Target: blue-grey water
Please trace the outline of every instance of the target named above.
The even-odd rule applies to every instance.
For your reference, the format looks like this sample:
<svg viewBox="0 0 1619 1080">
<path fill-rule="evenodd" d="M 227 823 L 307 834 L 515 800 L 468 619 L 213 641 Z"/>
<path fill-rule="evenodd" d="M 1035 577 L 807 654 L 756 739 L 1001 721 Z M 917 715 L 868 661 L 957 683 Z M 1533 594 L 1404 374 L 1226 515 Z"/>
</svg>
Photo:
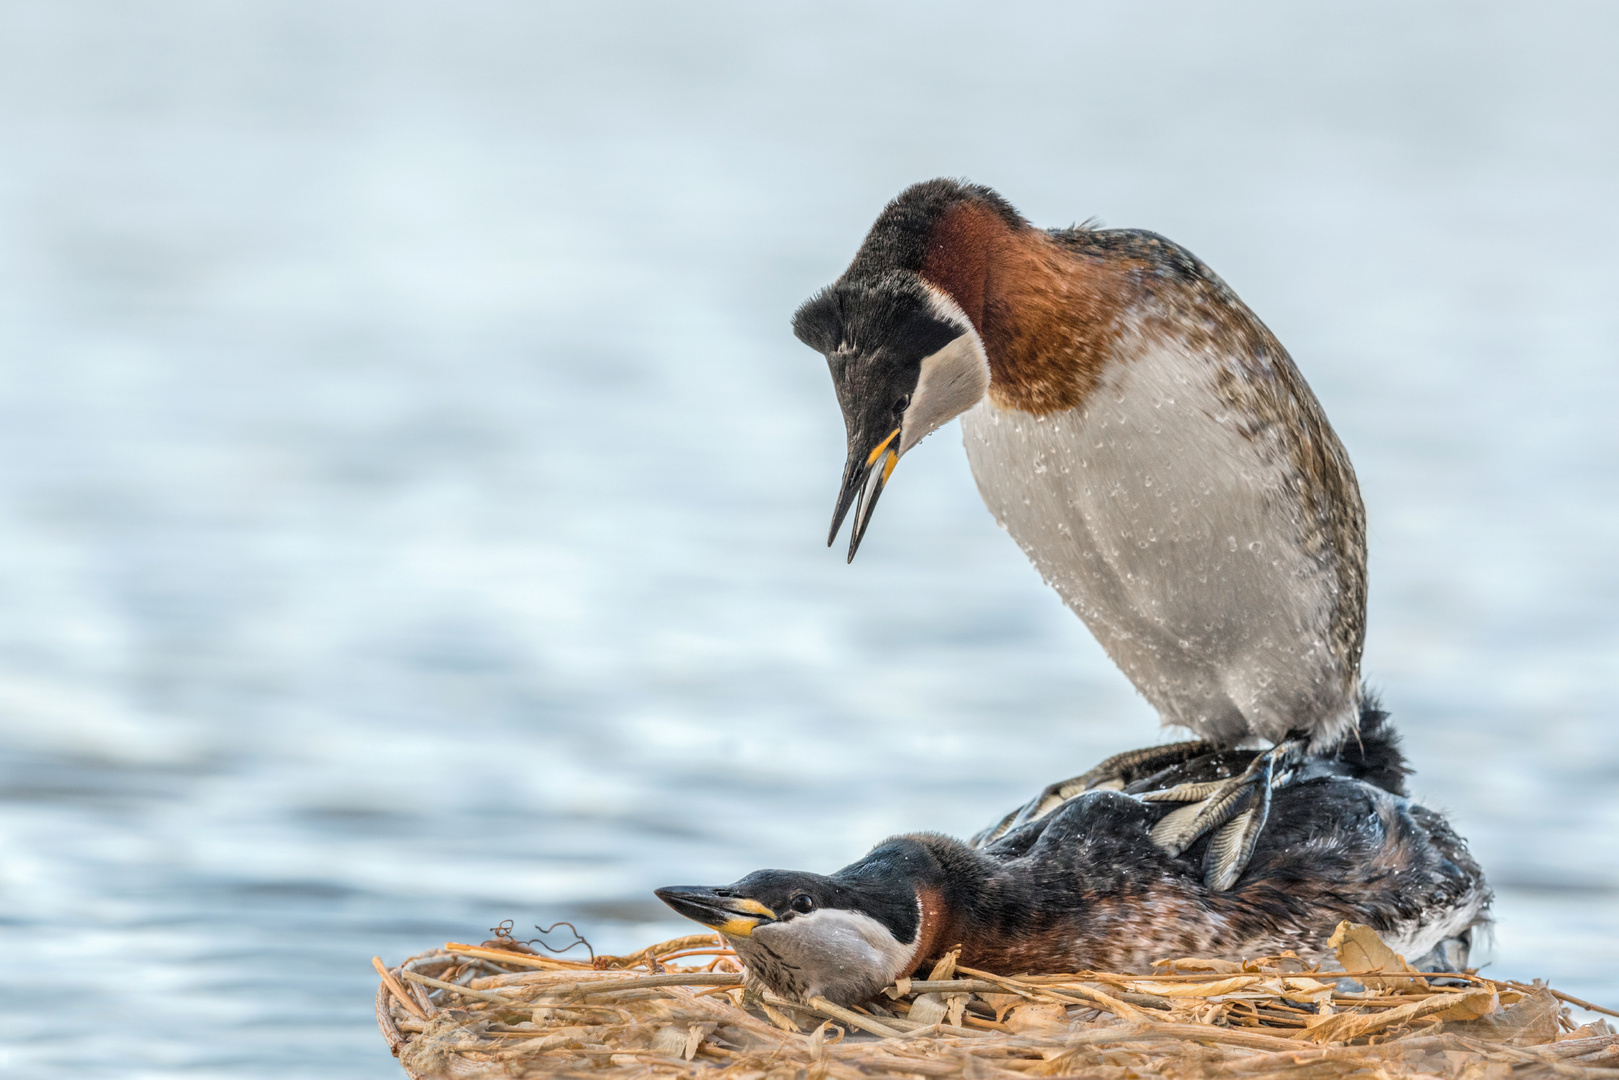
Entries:
<svg viewBox="0 0 1619 1080">
<path fill-rule="evenodd" d="M 1151 713 L 980 506 L 952 425 L 904 460 L 855 565 L 822 546 L 843 455 L 841 425 L 823 366 L 786 329 L 795 303 L 840 271 L 882 203 L 910 181 L 950 173 L 993 184 L 1043 225 L 1097 218 L 1168 233 L 1214 265 L 1292 349 L 1354 457 L 1370 513 L 1372 593 L 1365 671 L 1405 727 L 1421 798 L 1451 813 L 1499 888 L 1494 970 L 1619 1004 L 1619 303 L 1619 10 L 1610 4 L 691 4 L 59 1 L 0 4 L 0 932 L 0 1065 L 16 1076 L 397 1076 L 371 1018 L 372 953 L 393 959 L 494 925 L 572 919 L 604 950 L 683 931 L 648 895 L 668 882 L 722 882 L 764 864 L 831 870 L 898 829 L 972 830 L 1046 782 L 1157 736 Z"/>
</svg>

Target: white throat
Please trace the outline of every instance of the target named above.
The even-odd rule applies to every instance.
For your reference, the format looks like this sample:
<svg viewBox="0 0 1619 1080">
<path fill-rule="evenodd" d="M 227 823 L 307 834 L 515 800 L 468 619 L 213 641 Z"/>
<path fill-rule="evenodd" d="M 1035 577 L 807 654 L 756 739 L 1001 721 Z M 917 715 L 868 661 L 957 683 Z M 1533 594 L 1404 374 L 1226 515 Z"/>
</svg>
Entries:
<svg viewBox="0 0 1619 1080">
<path fill-rule="evenodd" d="M 834 909 L 822 909 L 778 923 L 766 923 L 746 937 L 729 939 L 755 977 L 780 993 L 806 1000 L 821 994 L 834 1001 L 863 1001 L 908 968 L 921 941 L 899 943 L 882 923 L 860 912 Z"/>
<path fill-rule="evenodd" d="M 903 415 L 898 451 L 900 457 L 930 433 L 974 406 L 986 395 L 990 380 L 990 368 L 982 341 L 963 311 L 946 293 L 929 286 L 931 307 L 942 319 L 963 330 L 962 334 L 941 349 L 923 359 L 917 386 Z"/>
</svg>

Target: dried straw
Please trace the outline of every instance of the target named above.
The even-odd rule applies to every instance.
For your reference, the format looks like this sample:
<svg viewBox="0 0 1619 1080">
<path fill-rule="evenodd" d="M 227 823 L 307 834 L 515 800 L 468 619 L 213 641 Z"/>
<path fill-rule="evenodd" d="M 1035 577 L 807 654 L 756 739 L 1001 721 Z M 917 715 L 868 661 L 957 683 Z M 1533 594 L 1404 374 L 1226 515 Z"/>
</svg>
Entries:
<svg viewBox="0 0 1619 1080">
<path fill-rule="evenodd" d="M 1545 987 L 1490 980 L 1470 971 L 1438 976 L 1414 972 L 1367 928 L 1345 923 L 1334 940 L 1343 972 L 1308 969 L 1290 954 L 1243 963 L 1203 959 L 1164 961 L 1150 974 L 1084 972 L 1010 977 L 958 966 L 950 955 L 925 979 L 901 980 L 876 1001 L 852 1010 L 821 999 L 800 1003 L 745 991 L 736 957 L 715 935 L 690 936 L 587 964 L 532 954 L 509 940 L 447 944 L 390 970 L 381 964 L 375 1013 L 392 1050 L 413 1080 L 564 1076 L 586 1072 L 595 1077 L 698 1077 L 728 1080 L 863 1080 L 874 1077 L 954 1077 L 977 1080 L 1070 1076 L 1115 1080 L 1138 1077 L 1333 1080 L 1350 1077 L 1497 1080 L 1518 1077 L 1619 1077 L 1619 1036 L 1602 1020 L 1576 1028 L 1563 1001 L 1619 1016 Z"/>
</svg>

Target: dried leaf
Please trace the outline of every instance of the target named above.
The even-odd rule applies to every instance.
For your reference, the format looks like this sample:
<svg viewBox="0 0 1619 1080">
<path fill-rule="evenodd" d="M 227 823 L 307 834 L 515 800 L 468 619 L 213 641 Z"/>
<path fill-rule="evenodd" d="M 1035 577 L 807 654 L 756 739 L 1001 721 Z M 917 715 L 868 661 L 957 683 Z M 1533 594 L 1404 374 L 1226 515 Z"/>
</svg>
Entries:
<svg viewBox="0 0 1619 1080">
<path fill-rule="evenodd" d="M 757 1005 L 772 1023 L 782 1030 L 801 1034 L 801 1028 L 789 1017 L 784 1013 L 761 1001 Z"/>
<path fill-rule="evenodd" d="M 1071 987 L 1067 989 L 1079 996 L 1095 1001 L 1121 1019 L 1143 1022 L 1153 1022 L 1161 1018 L 1162 1014 L 1140 1009 L 1119 1000 L 1108 993 L 1096 984 L 1087 984 L 1081 987 Z"/>
<path fill-rule="evenodd" d="M 1243 964 L 1222 959 L 1200 958 L 1179 958 L 1152 962 L 1154 968 L 1166 967 L 1170 969 L 1168 973 L 1196 973 L 1201 972 L 1224 973 L 1240 973 L 1244 971 Z"/>
<path fill-rule="evenodd" d="M 945 1019 L 948 1009 L 943 995 L 936 993 L 926 993 L 918 996 L 913 1003 L 908 1019 L 927 1026 L 938 1023 Z"/>
<path fill-rule="evenodd" d="M 938 961 L 932 970 L 927 981 L 944 981 L 954 978 L 961 949 L 959 944 Z"/>
<path fill-rule="evenodd" d="M 1307 1001 L 1317 1003 L 1326 1003 L 1337 990 L 1336 984 L 1332 982 L 1325 982 L 1318 979 L 1293 976 L 1285 976 L 1280 981 L 1280 989 L 1275 991 L 1278 995 L 1294 1001 Z M 1268 988 L 1275 980 L 1265 983 Z"/>
<path fill-rule="evenodd" d="M 650 1045 L 650 1052 L 667 1057 L 680 1057 L 684 1055 L 684 1049 L 688 1039 L 688 1033 L 684 1026 L 668 1025 L 658 1029 Z"/>
<path fill-rule="evenodd" d="M 1498 1012 L 1501 1008 L 1494 987 L 1482 987 L 1480 991 L 1466 996 L 1463 1001 L 1437 1015 L 1440 1020 L 1468 1021 L 1475 1020 Z"/>
<path fill-rule="evenodd" d="M 1371 927 L 1346 921 L 1339 923 L 1328 943 L 1335 951 L 1338 961 L 1346 973 L 1355 974 L 1410 972 L 1414 975 L 1420 974 L 1388 947 Z M 1375 979 L 1374 987 L 1399 993 L 1427 988 L 1426 980 L 1417 979 Z"/>
<path fill-rule="evenodd" d="M 693 1060 L 696 1052 L 706 1036 L 713 1031 L 717 1024 L 690 1024 L 687 1038 L 681 1056 L 688 1061 Z"/>
<path fill-rule="evenodd" d="M 822 1060 L 825 1048 L 825 1034 L 830 1021 L 825 1021 L 811 1034 L 808 1040 L 808 1049 L 810 1058 L 814 1061 Z"/>
<path fill-rule="evenodd" d="M 1142 980 L 1129 983 L 1129 988 L 1137 992 L 1154 994 L 1172 998 L 1207 998 L 1241 991 L 1260 981 L 1258 976 L 1247 975 L 1194 983 L 1177 983 Z"/>
<path fill-rule="evenodd" d="M 1538 1045 L 1554 1041 L 1560 1036 L 1560 1030 L 1557 1019 L 1562 1004 L 1548 990 L 1540 989 L 1525 995 L 1522 1000 L 1498 1012 L 1468 1021 L 1448 1022 L 1443 1030 L 1490 1042 L 1500 1042 L 1518 1046 Z"/>
<path fill-rule="evenodd" d="M 1024 1003 L 1026 999 L 1018 995 L 1005 993 L 977 992 L 978 998 L 996 1010 L 996 1020 L 1002 1020 L 1011 1008 Z"/>
<path fill-rule="evenodd" d="M 952 994 L 946 999 L 948 1024 L 960 1027 L 966 1005 L 971 995 L 965 994 Z"/>
<path fill-rule="evenodd" d="M 1055 1028 L 1067 1026 L 1067 1010 L 1065 1006 L 1054 1004 L 1021 1004 L 1011 1009 L 1005 1016 L 1005 1022 L 1011 1030 L 1020 1034 L 1033 1031 L 1048 1031 Z"/>
<path fill-rule="evenodd" d="M 1251 994 L 1257 993 L 1299 1002 L 1319 1003 L 1330 1000 L 1337 990 L 1336 982 L 1324 982 L 1317 979 L 1294 976 L 1256 977 L 1246 991 Z"/>
<path fill-rule="evenodd" d="M 1321 1043 L 1353 1040 L 1384 1029 L 1423 1017 L 1433 1016 L 1461 1006 L 1478 1010 L 1494 1006 L 1494 991 L 1487 989 L 1470 989 L 1459 993 L 1431 995 L 1425 999 L 1373 1013 L 1341 1013 L 1326 1017 L 1313 1017 L 1306 1020 L 1308 1026 L 1299 1036 L 1305 1039 Z M 1490 1004 L 1469 1005 L 1469 999 L 1482 999 Z M 1476 1010 L 1473 1015 L 1483 1015 Z"/>
</svg>

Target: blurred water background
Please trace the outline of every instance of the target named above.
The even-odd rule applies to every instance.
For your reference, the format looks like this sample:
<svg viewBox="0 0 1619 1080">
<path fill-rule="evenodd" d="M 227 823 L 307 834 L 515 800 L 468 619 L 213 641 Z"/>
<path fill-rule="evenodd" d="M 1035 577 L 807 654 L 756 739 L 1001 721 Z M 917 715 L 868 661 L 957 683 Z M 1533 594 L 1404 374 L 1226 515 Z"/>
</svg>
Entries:
<svg viewBox="0 0 1619 1080">
<path fill-rule="evenodd" d="M 648 896 L 658 884 L 725 881 L 764 864 L 830 871 L 899 829 L 972 830 L 1048 781 L 1156 737 L 1151 713 L 980 506 L 953 425 L 906 458 L 854 566 L 822 546 L 843 456 L 841 424 L 823 365 L 787 329 L 796 302 L 840 271 L 883 202 L 912 181 L 946 173 L 994 184 L 1038 224 L 1140 225 L 1176 237 L 1223 274 L 1292 349 L 1354 457 L 1370 512 L 1372 596 L 1365 670 L 1405 728 L 1421 798 L 1450 812 L 1499 888 L 1495 971 L 1619 1003 L 1619 568 L 1619 209 L 1619 9 L 1610 4 L 834 4 L 84 2 L 0 4 L 0 945 L 13 973 L 0 987 L 4 1066 L 13 1076 L 398 1076 L 371 1019 L 373 952 L 391 960 L 514 918 L 519 928 L 569 917 L 607 951 L 687 930 Z"/>
</svg>

